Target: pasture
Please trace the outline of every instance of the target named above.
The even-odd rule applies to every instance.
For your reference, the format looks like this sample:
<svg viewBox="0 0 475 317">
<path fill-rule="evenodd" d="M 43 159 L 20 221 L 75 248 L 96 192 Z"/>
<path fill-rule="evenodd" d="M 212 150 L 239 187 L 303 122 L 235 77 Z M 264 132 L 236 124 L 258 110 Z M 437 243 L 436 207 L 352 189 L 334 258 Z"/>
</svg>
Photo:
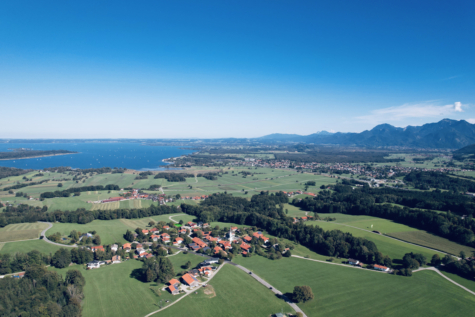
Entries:
<svg viewBox="0 0 475 317">
<path fill-rule="evenodd" d="M 273 293 L 264 286 L 260 284 L 247 274 L 239 269 L 228 264 L 226 264 L 210 282 L 215 294 L 205 294 L 205 289 L 198 290 L 198 294 L 192 293 L 175 305 L 152 316 L 227 316 L 231 317 L 246 316 L 270 316 L 283 310 L 284 313 L 294 313 L 291 307 L 282 300 L 278 299 Z"/>
<path fill-rule="evenodd" d="M 37 240 L 22 241 L 12 242 L 0 243 L 0 253 L 2 254 L 9 253 L 13 255 L 18 252 L 26 253 L 31 251 L 36 250 L 42 253 L 47 254 L 53 253 L 62 247 L 48 243 L 39 239 Z"/>
<path fill-rule="evenodd" d="M 28 223 L 10 224 L 3 228 L 0 228 L 0 242 L 6 242 L 22 240 L 38 239 L 42 230 L 46 229 L 49 224 L 36 222 L 37 223 Z"/>
<path fill-rule="evenodd" d="M 335 213 L 329 214 L 322 213 L 319 214 L 321 218 L 328 217 L 336 218 L 335 223 L 338 223 L 371 231 L 375 230 L 387 235 L 393 237 L 412 243 L 432 248 L 456 255 L 463 251 L 467 254 L 471 254 L 475 249 L 470 247 L 459 244 L 449 240 L 418 229 L 394 222 L 390 220 L 369 216 L 359 216 Z M 344 231 L 353 228 L 342 226 L 340 230 Z M 321 227 L 326 226 L 320 222 L 315 223 Z"/>
<path fill-rule="evenodd" d="M 275 261 L 269 260 L 259 256 L 254 256 L 250 258 L 237 257 L 234 261 L 248 268 L 284 293 L 291 293 L 296 285 L 307 285 L 312 288 L 315 298 L 309 302 L 299 305 L 308 316 L 462 316 L 471 313 L 475 304 L 475 296 L 454 285 L 434 272 L 424 271 L 414 273 L 412 277 L 405 277 L 350 268 L 295 258 L 285 258 Z"/>
<path fill-rule="evenodd" d="M 429 259 L 436 253 L 441 257 L 444 255 L 439 252 L 429 250 L 422 247 L 409 244 L 401 241 L 395 240 L 385 236 L 346 226 L 345 225 L 332 222 L 316 221 L 310 221 L 306 224 L 316 225 L 326 230 L 339 230 L 350 233 L 356 237 L 362 237 L 374 242 L 378 248 L 379 251 L 385 255 L 388 255 L 392 259 L 403 259 L 404 254 L 412 252 L 417 253 L 421 253 Z"/>
</svg>

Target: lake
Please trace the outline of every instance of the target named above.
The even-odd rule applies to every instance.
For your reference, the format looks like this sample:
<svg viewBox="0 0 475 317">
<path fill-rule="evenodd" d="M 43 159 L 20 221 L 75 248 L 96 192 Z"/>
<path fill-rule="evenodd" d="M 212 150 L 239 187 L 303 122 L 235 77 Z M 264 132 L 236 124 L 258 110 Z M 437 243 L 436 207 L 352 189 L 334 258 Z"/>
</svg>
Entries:
<svg viewBox="0 0 475 317">
<path fill-rule="evenodd" d="M 0 160 L 0 166 L 21 168 L 24 169 L 41 169 L 49 167 L 68 166 L 74 168 L 82 168 L 119 167 L 137 170 L 163 170 L 167 163 L 161 161 L 164 159 L 189 154 L 195 151 L 173 146 L 149 146 L 138 143 L 53 143 L 44 144 L 23 143 L 0 143 L 0 152 L 8 151 L 9 148 L 26 148 L 34 150 L 66 150 L 79 152 L 78 154 L 64 155 L 57 156 L 26 159 Z"/>
</svg>

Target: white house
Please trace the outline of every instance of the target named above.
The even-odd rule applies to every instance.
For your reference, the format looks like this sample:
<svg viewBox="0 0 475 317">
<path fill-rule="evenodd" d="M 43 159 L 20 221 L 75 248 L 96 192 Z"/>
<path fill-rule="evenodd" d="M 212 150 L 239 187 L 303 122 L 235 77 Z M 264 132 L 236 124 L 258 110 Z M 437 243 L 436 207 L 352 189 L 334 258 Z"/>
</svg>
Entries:
<svg viewBox="0 0 475 317">
<path fill-rule="evenodd" d="M 87 265 L 88 270 L 89 269 L 100 268 L 100 262 L 98 261 L 91 261 L 93 262 L 89 262 Z"/>
</svg>

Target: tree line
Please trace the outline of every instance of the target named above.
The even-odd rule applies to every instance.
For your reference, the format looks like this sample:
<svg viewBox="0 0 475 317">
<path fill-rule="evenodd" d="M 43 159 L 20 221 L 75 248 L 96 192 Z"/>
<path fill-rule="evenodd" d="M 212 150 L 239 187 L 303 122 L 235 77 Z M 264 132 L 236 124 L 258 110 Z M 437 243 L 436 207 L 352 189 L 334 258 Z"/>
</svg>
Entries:
<svg viewBox="0 0 475 317">
<path fill-rule="evenodd" d="M 305 210 L 317 213 L 342 213 L 356 215 L 368 215 L 391 220 L 433 233 L 459 243 L 475 247 L 475 222 L 472 216 L 474 205 L 463 196 L 447 193 L 407 191 L 387 188 L 375 189 L 365 186 L 359 189 L 344 185 L 335 185 L 333 194 L 328 191 L 321 191 L 317 197 L 308 197 L 302 200 L 294 199 L 292 204 Z M 429 207 L 438 207 L 432 209 L 447 210 L 446 214 L 430 210 L 424 210 Z M 466 212 L 470 215 L 466 217 L 459 217 L 451 212 L 462 213 Z M 406 207 L 395 206 L 390 203 L 405 205 Z"/>
<path fill-rule="evenodd" d="M 404 177 L 404 181 L 413 185 L 415 188 L 423 190 L 429 190 L 430 188 L 434 188 L 452 191 L 453 192 L 475 192 L 475 182 L 470 180 L 464 179 L 454 176 L 450 176 L 445 173 L 429 171 L 413 171 Z"/>
<path fill-rule="evenodd" d="M 261 194 L 252 196 L 251 201 L 225 194 L 214 194 L 197 206 L 181 204 L 182 211 L 188 214 L 193 215 L 203 222 L 211 222 L 215 221 L 250 225 L 260 228 L 277 237 L 295 241 L 318 253 L 330 256 L 351 257 L 369 264 L 375 263 L 390 266 L 392 262 L 390 258 L 381 254 L 373 242 L 363 238 L 358 238 L 338 230 L 325 231 L 318 226 L 306 225 L 302 223 L 293 223 L 292 219 L 284 215 L 283 204 L 287 201 L 287 197 L 284 193 L 269 194 L 263 191 Z"/>
<path fill-rule="evenodd" d="M 165 214 L 176 213 L 178 209 L 174 206 L 160 205 L 152 205 L 146 208 L 134 209 L 98 210 L 90 211 L 80 208 L 74 211 L 59 211 L 47 212 L 47 207 L 35 207 L 24 204 L 17 206 L 7 206 L 4 212 L 0 213 L 0 228 L 9 224 L 18 223 L 43 221 L 50 222 L 73 223 L 85 224 L 97 220 L 110 220 L 123 218 L 126 219 L 133 219 Z"/>
<path fill-rule="evenodd" d="M 6 167 L 0 167 L 0 179 L 10 177 L 19 176 L 27 173 L 31 171 L 32 170 L 25 170 L 16 168 Z"/>
<path fill-rule="evenodd" d="M 4 186 L 3 191 L 7 191 L 17 189 L 23 188 L 29 186 L 39 185 L 44 183 L 49 181 L 47 180 L 44 180 L 37 182 L 23 183 L 11 186 L 5 187 Z"/>
<path fill-rule="evenodd" d="M 67 190 L 51 192 L 45 192 L 41 194 L 40 193 L 40 198 L 46 198 L 65 197 L 69 197 L 71 193 L 76 193 L 88 191 L 114 190 L 118 190 L 120 189 L 118 185 L 109 184 L 109 185 L 104 186 L 102 185 L 92 186 L 76 187 L 67 189 Z"/>
<path fill-rule="evenodd" d="M 2 152 L 0 152 L 0 159 L 15 159 L 32 157 L 41 156 L 49 156 L 63 154 L 73 154 L 77 153 L 77 152 L 65 150 L 45 150 L 47 151 L 39 150 L 26 150 L 22 151 Z"/>
</svg>

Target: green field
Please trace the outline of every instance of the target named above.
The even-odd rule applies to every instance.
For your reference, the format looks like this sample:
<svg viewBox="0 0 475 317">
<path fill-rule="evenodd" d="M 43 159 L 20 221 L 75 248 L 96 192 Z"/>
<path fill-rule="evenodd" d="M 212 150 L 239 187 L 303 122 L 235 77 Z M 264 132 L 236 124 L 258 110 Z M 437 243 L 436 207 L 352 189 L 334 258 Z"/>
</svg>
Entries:
<svg viewBox="0 0 475 317">
<path fill-rule="evenodd" d="M 151 220 L 155 222 L 163 221 L 169 224 L 170 220 L 169 217 L 175 214 L 169 214 L 165 215 L 155 216 L 150 217 L 133 219 L 98 220 L 95 220 L 87 224 L 67 223 L 54 223 L 52 228 L 47 231 L 45 235 L 50 235 L 59 231 L 64 236 L 68 236 L 72 230 L 75 230 L 82 233 L 93 231 L 95 231 L 101 236 L 101 243 L 105 245 L 112 244 L 116 242 L 124 243 L 128 242 L 123 237 L 127 230 L 133 231 L 137 228 L 146 228 Z M 178 220 L 181 219 L 177 217 Z"/>
<path fill-rule="evenodd" d="M 216 295 L 212 294 L 208 295 L 204 293 L 203 289 L 199 290 L 197 294 L 193 293 L 175 305 L 152 316 L 228 316 L 232 317 L 243 316 L 269 316 L 279 312 L 283 309 L 284 313 L 294 313 L 291 307 L 283 301 L 279 299 L 269 290 L 264 286 L 260 284 L 247 274 L 239 269 L 230 265 L 225 265 L 215 277 L 211 280 L 210 284 L 214 289 Z"/>
<path fill-rule="evenodd" d="M 315 296 L 314 300 L 299 305 L 308 316 L 459 316 L 470 315 L 475 304 L 475 296 L 454 285 L 434 272 L 424 271 L 414 273 L 412 277 L 404 277 L 387 274 L 349 268 L 294 258 L 285 258 L 275 261 L 269 260 L 259 256 L 254 256 L 250 258 L 237 257 L 234 261 L 248 268 L 284 293 L 291 293 L 295 285 L 307 285 L 311 287 Z"/>
<path fill-rule="evenodd" d="M 0 228 L 0 242 L 5 242 L 23 240 L 38 239 L 42 230 L 46 229 L 49 225 L 45 223 L 41 223 L 37 222 L 38 223 L 28 223 L 10 224 L 3 228 Z"/>
<path fill-rule="evenodd" d="M 101 317 L 142 316 L 159 309 L 158 304 L 161 299 L 163 306 L 166 300 L 174 301 L 183 295 L 174 296 L 163 290 L 159 297 L 151 290 L 164 287 L 153 282 L 149 283 L 143 283 L 131 277 L 131 273 L 142 266 L 142 261 L 129 260 L 121 263 L 102 267 L 94 270 L 84 270 L 82 266 L 76 265 L 66 269 L 51 269 L 64 275 L 68 269 L 79 269 L 86 279 L 85 294 L 85 299 L 83 303 L 83 317 Z M 267 290 L 242 271 L 230 265 L 225 265 L 219 273 L 210 281 L 215 291 L 216 296 L 204 294 L 202 290 L 189 296 L 175 305 L 157 314 L 159 316 L 171 314 L 181 316 L 252 316 L 254 311 L 260 316 L 267 316 L 272 313 L 279 312 L 282 307 L 286 311 L 291 312 L 291 308 L 282 301 L 276 298 L 271 291 Z M 168 257 L 174 266 L 175 272 L 181 272 L 180 266 L 190 260 L 194 266 L 204 258 L 191 254 L 180 254 Z M 199 301 L 191 306 L 186 303 L 190 302 Z M 174 312 L 178 309 L 179 313 Z"/>
<path fill-rule="evenodd" d="M 442 258 L 444 255 L 435 251 L 430 250 L 386 237 L 385 236 L 350 227 L 340 224 L 332 222 L 314 221 L 310 221 L 306 223 L 316 225 L 326 230 L 340 230 L 344 232 L 348 232 L 357 237 L 362 237 L 374 242 L 378 248 L 379 251 L 393 259 L 402 259 L 405 254 L 411 252 L 424 254 L 429 259 L 437 252 Z"/>
<path fill-rule="evenodd" d="M 60 246 L 54 245 L 38 239 L 38 240 L 23 241 L 0 243 L 0 253 L 7 253 L 14 254 L 18 252 L 26 253 L 35 250 L 39 251 L 46 254 L 53 253 L 57 251 L 57 250 L 61 248 Z"/>
<path fill-rule="evenodd" d="M 323 213 L 319 214 L 321 218 L 328 217 L 336 218 L 336 220 L 330 224 L 319 222 L 308 222 L 310 223 L 314 223 L 323 228 L 330 226 L 334 229 L 334 226 L 339 226 L 339 230 L 351 232 L 354 228 L 348 227 L 343 225 L 355 227 L 362 229 L 371 231 L 376 230 L 384 234 L 409 242 L 443 251 L 451 254 L 458 255 L 462 251 L 468 254 L 475 250 L 473 248 L 456 243 L 444 238 L 431 234 L 430 233 L 385 219 L 369 216 L 357 216 L 337 213 L 327 214 Z M 367 237 L 372 237 L 372 234 L 368 233 Z"/>
</svg>

